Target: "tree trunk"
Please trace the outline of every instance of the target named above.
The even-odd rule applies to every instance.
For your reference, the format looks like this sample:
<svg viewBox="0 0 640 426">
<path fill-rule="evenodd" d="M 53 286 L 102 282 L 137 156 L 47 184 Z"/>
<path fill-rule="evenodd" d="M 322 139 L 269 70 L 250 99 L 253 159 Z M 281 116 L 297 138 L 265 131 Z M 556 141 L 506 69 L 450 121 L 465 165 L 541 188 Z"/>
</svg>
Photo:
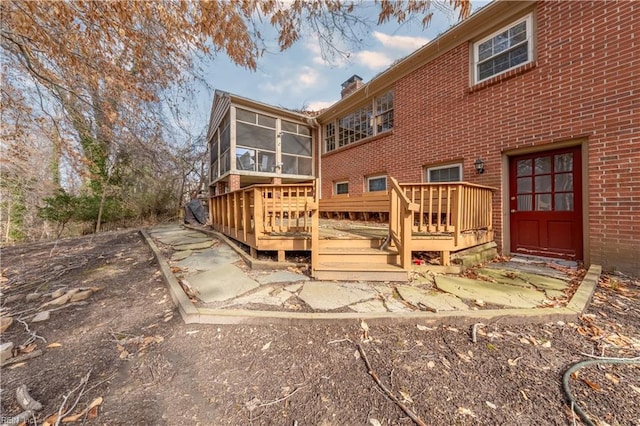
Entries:
<svg viewBox="0 0 640 426">
<path fill-rule="evenodd" d="M 106 197 L 107 187 L 107 183 L 106 181 L 103 185 L 102 190 L 101 197 L 96 225 L 95 232 L 96 234 L 100 232 L 102 216 L 103 214 L 104 205 Z"/>
</svg>

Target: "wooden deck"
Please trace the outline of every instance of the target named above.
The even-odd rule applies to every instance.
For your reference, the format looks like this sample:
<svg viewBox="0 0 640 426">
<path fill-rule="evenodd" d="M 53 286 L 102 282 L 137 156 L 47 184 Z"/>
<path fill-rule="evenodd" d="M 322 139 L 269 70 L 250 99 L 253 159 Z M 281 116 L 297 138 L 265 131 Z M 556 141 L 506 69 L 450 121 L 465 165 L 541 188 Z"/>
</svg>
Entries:
<svg viewBox="0 0 640 426">
<path fill-rule="evenodd" d="M 255 256 L 258 251 L 277 251 L 279 261 L 284 260 L 286 251 L 311 251 L 312 276 L 317 279 L 406 280 L 411 264 L 413 251 L 440 251 L 442 264 L 449 265 L 450 253 L 492 241 L 493 237 L 491 210 L 493 189 L 466 183 L 426 184 L 400 184 L 390 177 L 390 191 L 386 193 L 354 197 L 341 197 L 323 201 L 317 198 L 317 181 L 309 184 L 269 185 L 255 185 L 236 191 L 212 197 L 210 201 L 210 215 L 214 229 L 237 241 L 250 247 L 251 254 Z M 327 211 L 328 206 L 333 206 L 337 212 L 351 215 L 355 212 L 388 215 L 388 222 L 354 225 L 351 221 L 320 220 L 320 214 Z"/>
</svg>

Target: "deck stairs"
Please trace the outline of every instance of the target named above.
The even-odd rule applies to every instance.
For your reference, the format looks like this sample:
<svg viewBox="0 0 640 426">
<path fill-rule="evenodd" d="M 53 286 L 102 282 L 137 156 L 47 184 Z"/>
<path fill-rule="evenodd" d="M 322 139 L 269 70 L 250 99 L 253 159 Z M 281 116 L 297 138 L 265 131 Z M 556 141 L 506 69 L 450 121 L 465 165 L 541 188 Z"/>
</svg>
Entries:
<svg viewBox="0 0 640 426">
<path fill-rule="evenodd" d="M 408 272 L 399 265 L 399 253 L 392 248 L 381 249 L 385 238 L 371 238 L 350 236 L 341 238 L 319 239 L 318 261 L 314 268 L 314 278 L 320 280 L 335 280 L 348 281 L 355 280 L 378 281 L 408 281 Z"/>
</svg>

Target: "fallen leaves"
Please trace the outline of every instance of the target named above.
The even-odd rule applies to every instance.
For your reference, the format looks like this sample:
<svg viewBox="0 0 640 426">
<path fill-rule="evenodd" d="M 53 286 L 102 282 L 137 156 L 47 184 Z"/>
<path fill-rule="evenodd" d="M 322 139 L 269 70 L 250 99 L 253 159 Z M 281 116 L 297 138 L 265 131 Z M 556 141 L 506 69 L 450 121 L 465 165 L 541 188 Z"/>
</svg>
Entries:
<svg viewBox="0 0 640 426">
<path fill-rule="evenodd" d="M 163 342 L 164 338 L 161 336 L 155 335 L 157 336 L 137 336 L 121 338 L 120 339 L 116 338 L 116 347 L 119 353 L 119 359 L 127 359 L 132 357 L 135 355 L 141 356 L 149 346 Z"/>
<path fill-rule="evenodd" d="M 640 339 L 622 334 L 620 325 L 602 318 L 598 320 L 595 315 L 591 314 L 589 315 L 582 315 L 580 318 L 584 325 L 576 327 L 576 331 L 582 336 L 597 342 L 604 342 L 618 348 L 640 350 Z M 599 321 L 597 326 L 596 321 Z M 601 327 L 600 325 L 604 326 L 605 328 Z"/>
<path fill-rule="evenodd" d="M 362 334 L 361 339 L 363 342 L 368 342 L 372 340 L 369 334 L 369 327 L 367 323 L 366 323 L 363 319 L 360 324 L 362 330 Z"/>
</svg>

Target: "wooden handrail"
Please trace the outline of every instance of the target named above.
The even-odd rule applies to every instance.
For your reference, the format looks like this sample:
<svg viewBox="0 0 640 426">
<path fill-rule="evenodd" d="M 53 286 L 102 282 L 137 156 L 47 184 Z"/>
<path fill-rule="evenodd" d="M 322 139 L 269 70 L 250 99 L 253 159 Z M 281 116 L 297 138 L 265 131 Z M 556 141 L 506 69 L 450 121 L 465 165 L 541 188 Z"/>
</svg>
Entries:
<svg viewBox="0 0 640 426">
<path fill-rule="evenodd" d="M 411 238 L 412 228 L 411 223 L 414 212 L 418 210 L 419 206 L 407 197 L 395 178 L 389 177 L 391 183 L 389 215 L 389 237 L 398 250 L 400 261 L 400 266 L 407 271 L 411 265 Z"/>
</svg>

